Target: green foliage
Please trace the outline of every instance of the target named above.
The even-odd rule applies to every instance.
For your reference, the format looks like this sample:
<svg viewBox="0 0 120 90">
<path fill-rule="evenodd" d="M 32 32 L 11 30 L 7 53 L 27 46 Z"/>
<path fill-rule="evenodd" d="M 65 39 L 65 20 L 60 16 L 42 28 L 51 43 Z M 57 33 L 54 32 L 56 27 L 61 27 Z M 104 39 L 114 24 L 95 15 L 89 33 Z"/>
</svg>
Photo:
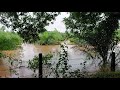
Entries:
<svg viewBox="0 0 120 90">
<path fill-rule="evenodd" d="M 43 55 L 42 60 L 43 60 L 43 64 L 48 64 L 48 61 L 52 59 L 51 58 L 54 56 L 50 53 L 46 55 Z"/>
<path fill-rule="evenodd" d="M 64 19 L 65 23 L 67 28 L 71 30 L 72 33 L 74 33 L 74 35 L 85 40 L 88 43 L 93 46 L 94 46 L 95 51 L 97 51 L 99 53 L 103 60 L 103 65 L 105 66 L 107 62 L 108 49 L 109 51 L 112 47 L 114 43 L 115 34 L 115 30 L 117 30 L 118 26 L 118 18 L 120 18 L 120 13 L 118 12 L 70 12 L 70 16 L 69 17 Z"/>
<path fill-rule="evenodd" d="M 69 38 L 70 42 L 75 44 L 79 44 L 77 45 L 81 44 L 84 45 L 82 44 L 87 44 L 87 42 L 83 39 L 81 39 L 77 37 L 71 37 L 73 38 Z"/>
<path fill-rule="evenodd" d="M 120 30 L 119 28 L 116 32 L 116 37 L 120 42 Z"/>
<path fill-rule="evenodd" d="M 63 41 L 65 39 L 64 34 L 59 32 L 56 30 L 52 31 L 47 31 L 39 35 L 40 40 L 37 42 L 42 45 L 46 45 L 47 43 L 47 45 L 56 44 L 60 44 L 62 40 Z"/>
<path fill-rule="evenodd" d="M 61 51 L 58 53 L 59 57 L 59 59 L 57 63 L 52 63 L 54 64 L 50 63 L 46 63 L 46 64 L 48 67 L 47 68 L 51 69 L 52 72 L 51 72 L 47 75 L 44 77 L 47 77 L 51 75 L 51 73 L 52 73 L 56 76 L 53 77 L 58 78 L 67 78 L 67 73 L 68 75 L 67 71 L 68 71 L 70 66 L 68 66 L 68 56 L 67 49 L 68 49 L 67 45 L 63 44 L 61 44 L 60 47 Z M 47 55 L 44 57 L 43 58 L 44 63 L 46 61 L 52 60 L 51 59 L 53 56 L 49 54 Z"/>
<path fill-rule="evenodd" d="M 17 45 L 21 45 L 22 41 L 22 37 L 21 39 L 20 36 L 15 33 L 7 32 L 0 31 L 0 50 L 8 50 L 15 49 L 19 46 Z"/>
<path fill-rule="evenodd" d="M 69 68 L 68 63 L 68 54 L 67 49 L 68 49 L 67 45 L 63 44 L 61 44 L 60 48 L 61 46 L 61 51 L 59 55 L 59 60 L 57 64 L 56 63 L 55 75 L 56 73 L 56 78 L 63 77 L 63 78 L 67 77 L 67 72 Z"/>
<path fill-rule="evenodd" d="M 29 68 L 35 72 L 38 68 L 39 70 L 39 58 L 40 57 L 36 56 L 31 60 L 29 60 L 28 64 L 28 68 Z"/>
<path fill-rule="evenodd" d="M 8 27 L 11 27 L 13 31 L 18 31 L 18 35 L 19 33 L 20 35 L 24 40 L 25 41 L 29 42 L 33 42 L 37 40 L 38 40 L 39 36 L 38 38 L 39 33 L 46 31 L 45 26 L 49 25 L 50 21 L 51 23 L 59 13 L 60 12 L 0 12 L 0 18 L 1 16 L 0 21 L 1 23 Z"/>
<path fill-rule="evenodd" d="M 87 77 L 88 73 L 87 75 L 86 66 L 86 61 L 80 64 L 84 67 L 83 68 L 81 71 L 78 69 L 73 71 L 72 72 L 70 67 L 72 66 L 68 65 L 69 58 L 68 60 L 68 50 L 67 52 L 68 48 L 67 45 L 64 43 L 60 45 L 60 52 L 58 53 L 59 57 L 59 59 L 57 63 L 52 63 L 54 64 L 48 63 L 49 59 L 50 61 L 52 57 L 53 56 L 49 54 L 43 57 L 43 61 L 47 63 L 43 63 L 45 66 L 45 64 L 49 67 L 45 67 L 51 69 L 51 70 L 52 71 L 43 77 L 47 77 L 51 75 L 52 74 L 56 75 L 53 77 L 58 78 L 83 78 Z"/>
</svg>

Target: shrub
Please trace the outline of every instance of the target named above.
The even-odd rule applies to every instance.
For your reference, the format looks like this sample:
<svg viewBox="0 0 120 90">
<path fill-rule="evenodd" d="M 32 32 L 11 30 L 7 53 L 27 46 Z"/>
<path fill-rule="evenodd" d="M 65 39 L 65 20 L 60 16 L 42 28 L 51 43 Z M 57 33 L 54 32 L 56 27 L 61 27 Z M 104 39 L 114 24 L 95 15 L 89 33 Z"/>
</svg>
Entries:
<svg viewBox="0 0 120 90">
<path fill-rule="evenodd" d="M 6 32 L 0 31 L 0 50 L 7 50 L 16 49 L 18 46 L 19 45 L 22 43 L 22 38 L 20 38 L 20 36 L 15 33 L 10 32 Z"/>
<path fill-rule="evenodd" d="M 40 57 L 36 56 L 31 60 L 29 60 L 28 64 L 28 68 L 29 68 L 35 72 L 38 68 L 39 70 L 39 58 Z"/>
<path fill-rule="evenodd" d="M 47 45 L 54 44 L 61 44 L 59 43 L 65 39 L 64 34 L 59 32 L 56 30 L 54 31 L 47 31 L 39 35 L 40 40 L 37 42 L 42 45 L 46 45 L 47 43 Z"/>
<path fill-rule="evenodd" d="M 48 61 L 51 60 L 52 56 L 53 58 L 53 55 L 49 53 L 49 54 L 43 56 L 42 59 L 43 60 L 43 64 L 48 64 Z"/>
<path fill-rule="evenodd" d="M 87 44 L 87 43 L 84 39 L 76 37 L 72 37 L 68 39 L 71 40 L 69 41 L 75 44 Z"/>
</svg>

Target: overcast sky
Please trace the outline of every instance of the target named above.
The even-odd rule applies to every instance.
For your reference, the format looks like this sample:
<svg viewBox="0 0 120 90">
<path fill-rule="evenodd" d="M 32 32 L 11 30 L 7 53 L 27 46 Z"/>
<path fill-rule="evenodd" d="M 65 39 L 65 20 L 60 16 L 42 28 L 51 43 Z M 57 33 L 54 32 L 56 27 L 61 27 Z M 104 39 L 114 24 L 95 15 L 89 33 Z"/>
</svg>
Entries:
<svg viewBox="0 0 120 90">
<path fill-rule="evenodd" d="M 61 14 L 56 17 L 56 19 L 53 24 L 49 24 L 51 25 L 44 27 L 49 31 L 53 31 L 56 27 L 57 30 L 61 32 L 65 32 L 66 30 L 66 28 L 63 22 L 63 18 L 68 17 L 70 15 L 66 12 L 61 12 Z"/>
</svg>

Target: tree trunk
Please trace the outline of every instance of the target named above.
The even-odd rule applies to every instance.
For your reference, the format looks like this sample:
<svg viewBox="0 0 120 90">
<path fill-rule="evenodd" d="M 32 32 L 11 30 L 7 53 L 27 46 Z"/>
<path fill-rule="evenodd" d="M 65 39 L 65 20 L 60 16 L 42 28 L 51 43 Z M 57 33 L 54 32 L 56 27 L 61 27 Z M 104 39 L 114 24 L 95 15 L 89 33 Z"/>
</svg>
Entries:
<svg viewBox="0 0 120 90">
<path fill-rule="evenodd" d="M 107 64 L 107 57 L 104 57 L 103 60 L 102 71 L 104 72 L 108 71 Z"/>
<path fill-rule="evenodd" d="M 103 67 L 106 67 L 107 63 L 107 59 L 105 57 L 103 60 Z"/>
</svg>

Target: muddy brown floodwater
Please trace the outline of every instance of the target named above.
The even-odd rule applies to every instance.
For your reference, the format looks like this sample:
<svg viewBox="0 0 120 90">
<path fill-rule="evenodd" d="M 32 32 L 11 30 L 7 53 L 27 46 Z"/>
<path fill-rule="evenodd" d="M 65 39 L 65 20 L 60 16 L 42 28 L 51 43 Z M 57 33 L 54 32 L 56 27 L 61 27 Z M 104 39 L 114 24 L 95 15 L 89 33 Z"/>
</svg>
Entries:
<svg viewBox="0 0 120 90">
<path fill-rule="evenodd" d="M 18 59 L 22 60 L 22 61 L 26 63 L 24 63 L 27 67 L 27 61 L 33 59 L 33 58 L 35 55 L 39 55 L 39 53 L 42 53 L 43 55 L 48 53 L 53 52 L 55 53 L 59 51 L 60 47 L 59 49 L 60 45 L 38 45 L 34 44 L 36 45 L 32 44 L 22 44 L 21 48 L 16 50 L 13 50 L 1 51 L 8 56 Z M 73 70 L 74 69 L 81 68 L 80 63 L 82 63 L 86 58 L 86 53 L 85 55 L 82 51 L 72 48 L 76 45 L 68 45 L 68 50 L 69 60 L 69 64 L 72 65 Z M 9 69 L 6 64 L 3 58 L 1 61 L 0 59 L 0 76 L 3 77 L 11 77 L 10 74 Z M 29 75 L 33 74 L 32 73 L 32 71 L 27 69 L 21 68 L 23 69 L 18 70 L 20 74 L 19 77 L 30 77 Z M 55 61 L 58 59 L 56 58 L 55 58 L 51 61 Z M 91 62 L 90 60 L 87 64 L 91 63 Z M 14 74 L 12 77 L 16 77 Z M 89 69 L 91 69 L 90 67 Z"/>
<path fill-rule="evenodd" d="M 20 48 L 16 50 L 10 50 L 2 51 L 4 54 L 15 59 L 21 60 L 26 63 L 23 64 L 26 66 L 27 66 L 27 61 L 33 59 L 34 56 L 40 54 L 38 53 L 42 53 L 43 55 L 51 52 L 55 52 L 59 46 L 60 45 L 41 45 L 27 44 L 22 44 L 21 48 Z M 8 65 L 7 64 L 5 60 L 4 59 L 4 58 L 0 60 L 0 77 L 4 78 L 7 77 L 14 77 L 12 78 L 16 77 L 18 76 L 12 75 L 14 76 L 11 76 Z M 19 77 L 30 77 L 29 74 L 30 76 L 33 72 L 31 70 L 25 69 L 24 68 L 19 70 L 20 75 Z"/>
</svg>

